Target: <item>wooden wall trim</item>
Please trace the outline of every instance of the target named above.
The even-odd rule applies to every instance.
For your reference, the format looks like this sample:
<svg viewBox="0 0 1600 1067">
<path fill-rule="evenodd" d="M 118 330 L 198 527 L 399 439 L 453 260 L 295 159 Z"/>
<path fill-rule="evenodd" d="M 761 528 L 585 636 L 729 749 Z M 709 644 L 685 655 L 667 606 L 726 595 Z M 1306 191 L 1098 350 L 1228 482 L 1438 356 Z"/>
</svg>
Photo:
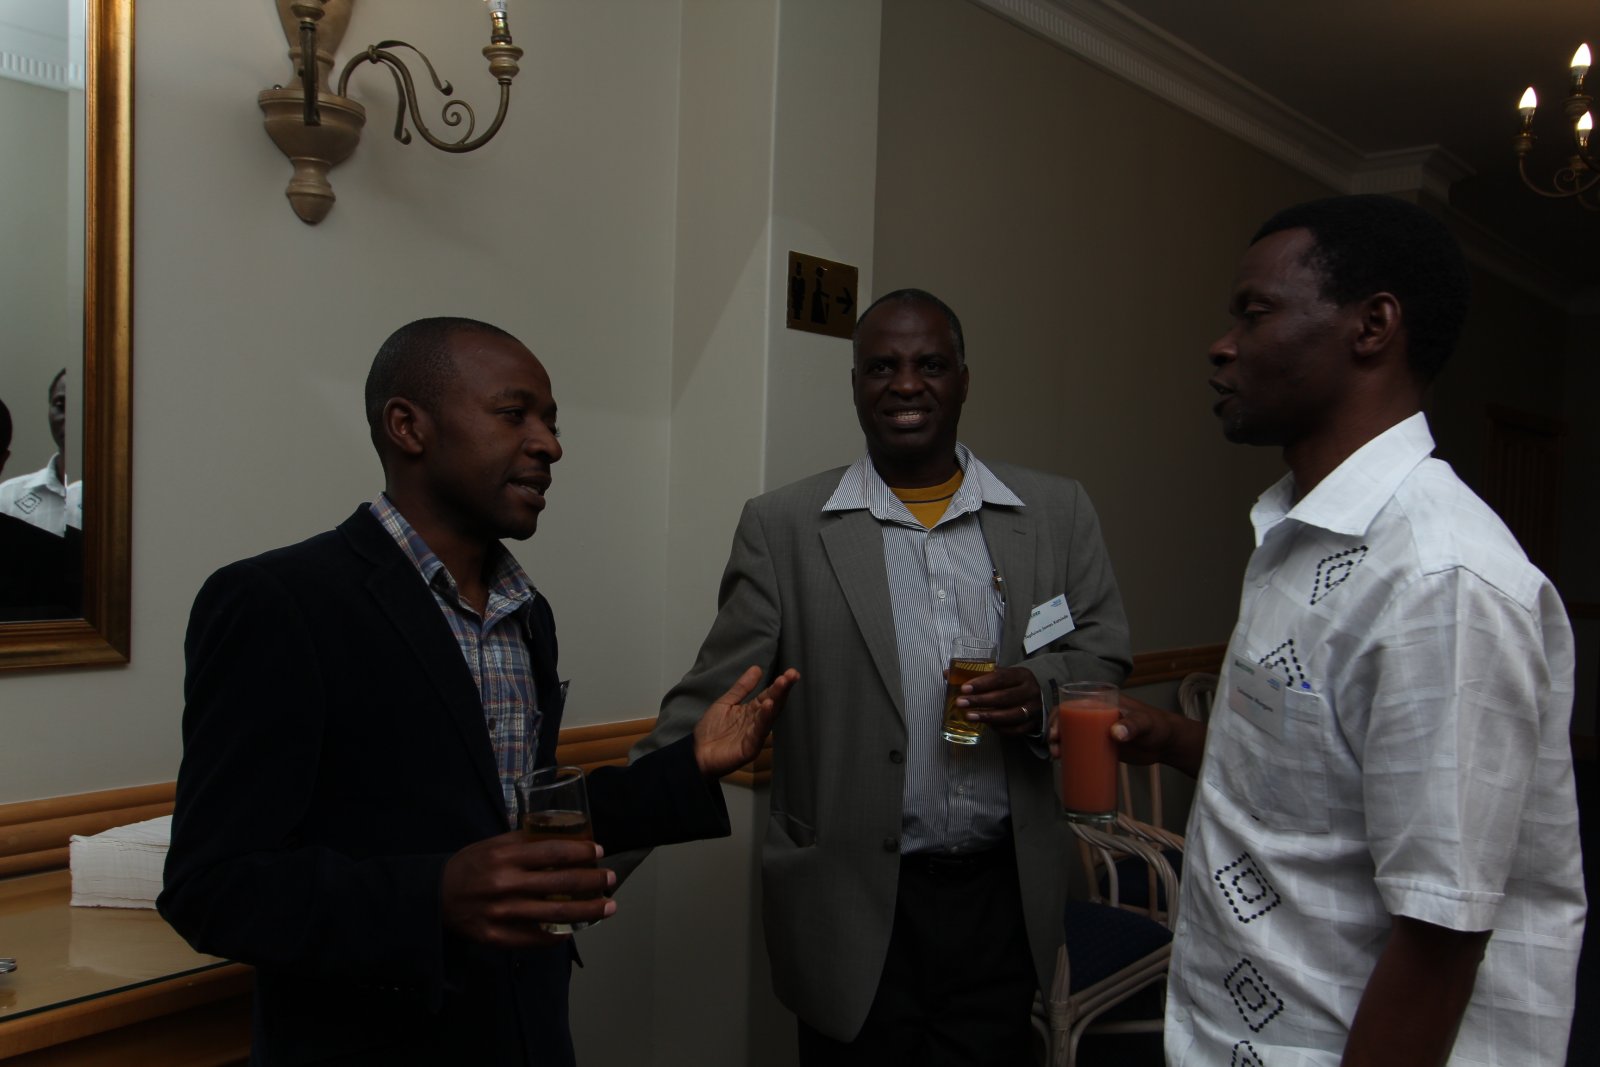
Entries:
<svg viewBox="0 0 1600 1067">
<path fill-rule="evenodd" d="M 87 835 L 171 813 L 175 784 L 170 782 L 0 805 L 0 877 L 66 867 L 68 859 L 68 839 L 73 835 Z M 655 726 L 655 719 L 644 718 L 562 729 L 556 761 L 591 769 L 625 763 L 629 749 Z M 1132 687 L 1179 679 L 1194 671 L 1218 671 L 1226 646 L 1208 645 L 1140 653 L 1134 657 L 1134 669 L 1125 685 Z M 755 789 L 770 782 L 772 764 L 770 746 L 751 764 L 725 777 L 724 782 Z"/>
<path fill-rule="evenodd" d="M 69 836 L 91 834 L 171 813 L 176 783 L 169 782 L 0 805 L 0 877 L 66 867 Z"/>
<path fill-rule="evenodd" d="M 1132 688 L 1167 681 L 1179 680 L 1193 672 L 1219 673 L 1226 650 L 1225 643 L 1154 651 L 1135 654 L 1132 673 L 1124 683 L 1124 688 Z"/>
</svg>

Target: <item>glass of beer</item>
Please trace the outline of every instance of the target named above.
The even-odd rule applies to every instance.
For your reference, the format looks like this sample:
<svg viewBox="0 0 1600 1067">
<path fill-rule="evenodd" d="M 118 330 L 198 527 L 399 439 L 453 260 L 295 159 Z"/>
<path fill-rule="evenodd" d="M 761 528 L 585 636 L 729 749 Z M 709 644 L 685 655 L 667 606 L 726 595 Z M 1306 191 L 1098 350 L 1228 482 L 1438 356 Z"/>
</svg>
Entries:
<svg viewBox="0 0 1600 1067">
<path fill-rule="evenodd" d="M 1068 820 L 1099 825 L 1106 825 L 1115 819 L 1117 798 L 1118 760 L 1115 741 L 1109 731 L 1118 718 L 1119 688 L 1109 682 L 1068 682 L 1059 687 L 1057 710 L 1062 804 Z"/>
<path fill-rule="evenodd" d="M 583 771 L 577 766 L 554 766 L 533 771 L 517 780 L 517 795 L 523 833 L 536 842 L 555 840 L 593 842 L 593 833 Z M 540 928 L 549 933 L 568 934 L 592 924 L 586 922 L 540 923 Z M 569 896 L 552 896 L 557 900 L 571 900 Z M 586 866 L 596 866 L 592 858 Z"/>
<path fill-rule="evenodd" d="M 979 674 L 992 672 L 996 665 L 996 645 L 985 638 L 962 636 L 953 641 L 948 671 L 943 736 L 947 742 L 960 745 L 975 745 L 981 740 L 984 723 L 969 722 L 965 717 L 968 709 L 957 707 L 956 702 L 961 686 Z"/>
</svg>

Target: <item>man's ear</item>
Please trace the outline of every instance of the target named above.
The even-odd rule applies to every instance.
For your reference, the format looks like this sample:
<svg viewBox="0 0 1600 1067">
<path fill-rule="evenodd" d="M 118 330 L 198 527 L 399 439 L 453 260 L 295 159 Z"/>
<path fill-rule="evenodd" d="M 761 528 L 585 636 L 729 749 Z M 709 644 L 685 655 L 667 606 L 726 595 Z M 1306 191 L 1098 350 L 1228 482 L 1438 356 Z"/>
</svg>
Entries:
<svg viewBox="0 0 1600 1067">
<path fill-rule="evenodd" d="M 413 401 L 402 397 L 395 397 L 386 402 L 382 415 L 382 424 L 385 435 L 395 450 L 403 455 L 418 456 L 424 452 L 432 429 L 428 413 Z"/>
<path fill-rule="evenodd" d="M 1404 323 L 1403 310 L 1397 298 L 1389 292 L 1378 292 L 1362 301 L 1359 311 L 1358 328 L 1354 345 L 1356 355 L 1365 362 L 1392 350 L 1404 354 Z"/>
</svg>

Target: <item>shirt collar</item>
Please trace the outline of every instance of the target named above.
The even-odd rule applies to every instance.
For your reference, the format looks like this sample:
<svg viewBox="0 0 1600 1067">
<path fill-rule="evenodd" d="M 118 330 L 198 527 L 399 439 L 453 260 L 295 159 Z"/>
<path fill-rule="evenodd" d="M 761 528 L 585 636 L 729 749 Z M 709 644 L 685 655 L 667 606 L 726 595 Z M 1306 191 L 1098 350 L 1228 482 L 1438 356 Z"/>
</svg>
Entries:
<svg viewBox="0 0 1600 1067">
<path fill-rule="evenodd" d="M 1359 536 L 1363 534 L 1409 474 L 1434 451 L 1434 442 L 1424 414 L 1419 411 L 1376 436 L 1357 449 L 1298 502 L 1293 501 L 1293 474 L 1287 474 L 1261 495 L 1250 512 L 1258 548 L 1270 530 L 1287 518 L 1341 535 Z"/>
<path fill-rule="evenodd" d="M 60 453 L 55 453 L 43 468 L 30 474 L 19 476 L 15 481 L 20 485 L 24 485 L 30 489 L 44 489 L 58 496 L 65 497 L 68 489 L 56 475 L 56 464 Z"/>
<path fill-rule="evenodd" d="M 419 572 L 429 587 L 446 592 L 459 603 L 459 594 L 455 580 L 441 561 L 384 493 L 380 495 L 370 506 L 372 512 Z M 489 550 L 491 577 L 489 585 L 492 612 L 494 598 L 498 596 L 521 606 L 532 601 L 537 592 L 526 574 L 508 550 L 497 541 Z"/>
<path fill-rule="evenodd" d="M 834 492 L 822 508 L 823 512 L 867 509 L 878 521 L 894 521 L 921 526 L 878 474 L 869 457 L 864 455 L 846 470 Z M 963 483 L 953 496 L 940 524 L 988 505 L 1024 507 L 1023 501 L 1013 492 L 962 443 L 956 443 L 956 459 L 963 473 Z"/>
</svg>

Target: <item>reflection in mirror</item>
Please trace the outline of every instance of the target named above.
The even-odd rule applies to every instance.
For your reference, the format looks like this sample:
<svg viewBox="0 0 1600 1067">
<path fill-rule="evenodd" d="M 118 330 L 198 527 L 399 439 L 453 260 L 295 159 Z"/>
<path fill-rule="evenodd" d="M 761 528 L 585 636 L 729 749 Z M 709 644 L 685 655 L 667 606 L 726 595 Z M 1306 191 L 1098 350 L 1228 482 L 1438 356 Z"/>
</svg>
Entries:
<svg viewBox="0 0 1600 1067">
<path fill-rule="evenodd" d="M 0 652 L 0 667 L 30 667 L 126 661 L 128 648 L 128 476 L 129 148 L 131 0 L 0 0 L 0 134 L 7 148 L 0 152 Z"/>
</svg>

